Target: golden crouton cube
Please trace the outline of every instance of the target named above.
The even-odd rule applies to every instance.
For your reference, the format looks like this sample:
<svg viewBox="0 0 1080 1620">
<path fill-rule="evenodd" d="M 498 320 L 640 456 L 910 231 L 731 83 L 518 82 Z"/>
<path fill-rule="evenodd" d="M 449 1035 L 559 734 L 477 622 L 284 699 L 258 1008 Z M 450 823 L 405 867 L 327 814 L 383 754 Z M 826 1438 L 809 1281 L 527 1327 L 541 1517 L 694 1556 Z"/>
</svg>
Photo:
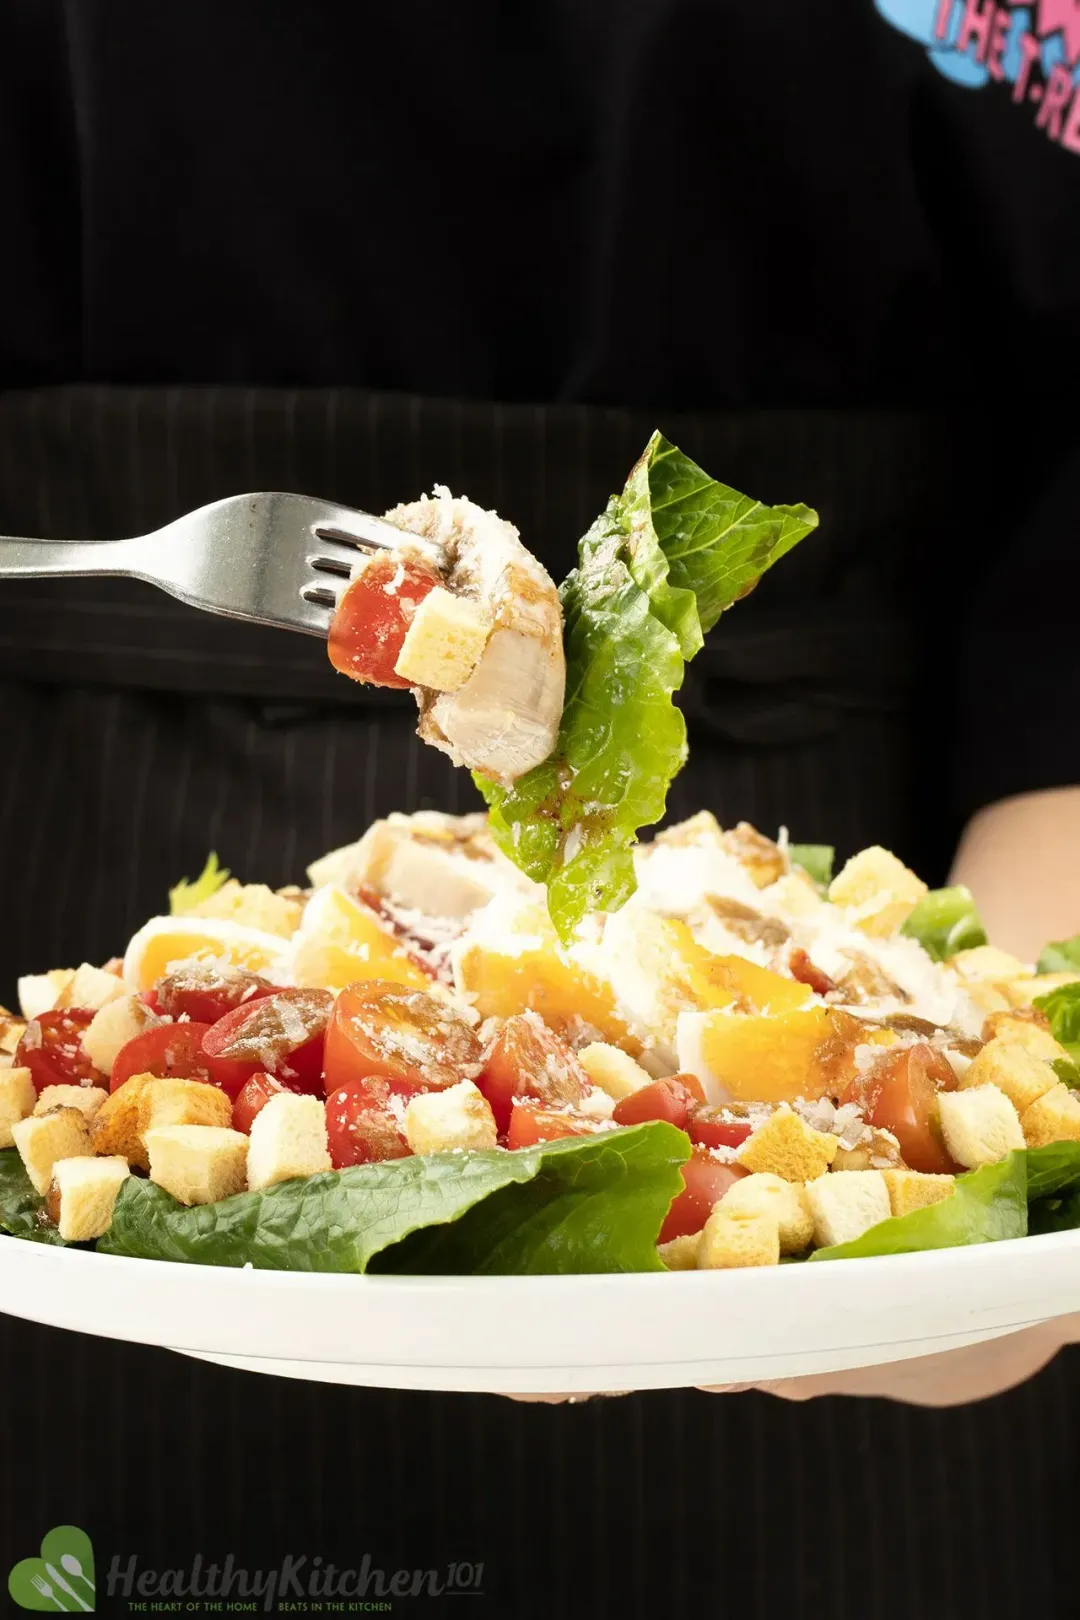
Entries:
<svg viewBox="0 0 1080 1620">
<path fill-rule="evenodd" d="M 771 1173 L 791 1182 L 806 1182 L 824 1173 L 832 1163 L 839 1145 L 836 1136 L 815 1130 L 804 1122 L 788 1105 L 782 1103 L 751 1135 L 736 1154 L 737 1163 L 751 1172 Z"/>
<path fill-rule="evenodd" d="M 901 1216 L 936 1203 L 951 1195 L 955 1186 L 955 1177 L 944 1174 L 927 1174 L 899 1168 L 894 1168 L 881 1171 L 889 1196 L 891 1212 L 894 1216 Z"/>
<path fill-rule="evenodd" d="M 1049 994 L 1055 989 L 1078 982 L 1080 975 L 1070 972 L 1032 976 L 1029 969 L 1024 975 L 997 985 L 1007 997 L 1013 1009 L 1021 1011 L 1031 1008 L 1035 1000 Z"/>
<path fill-rule="evenodd" d="M 117 975 L 84 962 L 75 971 L 69 983 L 65 985 L 57 999 L 56 1007 L 69 1007 L 95 1011 L 127 994 L 127 990 L 123 980 Z"/>
<path fill-rule="evenodd" d="M 0 1006 L 0 1054 L 13 1056 L 26 1029 L 26 1021 L 13 1015 L 7 1008 Z"/>
<path fill-rule="evenodd" d="M 103 1087 L 66 1084 L 57 1084 L 43 1088 L 32 1111 L 36 1115 L 42 1115 L 60 1107 L 73 1107 L 79 1109 L 90 1122 L 107 1099 L 109 1094 Z"/>
<path fill-rule="evenodd" d="M 651 1075 L 630 1056 L 619 1048 L 604 1042 L 595 1042 L 581 1048 L 576 1055 L 592 1084 L 617 1101 L 651 1083 Z"/>
<path fill-rule="evenodd" d="M 986 1084 L 994 1085 L 1010 1099 L 1018 1114 L 1021 1114 L 1059 1081 L 1049 1062 L 1035 1057 L 1018 1042 L 1009 1037 L 998 1037 L 986 1044 L 973 1059 L 959 1081 L 960 1089 L 968 1089 Z"/>
<path fill-rule="evenodd" d="M 122 1184 L 130 1174 L 126 1160 L 119 1156 L 67 1158 L 56 1162 L 53 1167 L 53 1178 L 47 1198 L 47 1209 L 62 1238 L 69 1242 L 87 1242 L 102 1237 L 111 1224 L 114 1206 Z"/>
<path fill-rule="evenodd" d="M 158 1077 L 145 1073 L 132 1076 L 111 1094 L 98 1110 L 90 1124 L 94 1152 L 103 1156 L 123 1156 L 131 1164 L 145 1170 L 149 1170 L 149 1161 L 146 1149 L 142 1141 L 139 1120 L 139 1101 L 145 1088 Z"/>
<path fill-rule="evenodd" d="M 948 959 L 948 964 L 965 983 L 984 981 L 1001 982 L 1032 976 L 1032 970 L 1018 958 L 992 945 L 985 945 L 960 951 Z"/>
<path fill-rule="evenodd" d="M 1000 1088 L 992 1084 L 985 1084 L 953 1092 L 943 1091 L 938 1094 L 938 1114 L 946 1148 L 952 1159 L 966 1168 L 974 1168 L 999 1161 L 1009 1152 L 1026 1146 L 1016 1107 Z"/>
<path fill-rule="evenodd" d="M 982 1037 L 987 1044 L 999 1039 L 1021 1046 L 1033 1057 L 1049 1063 L 1068 1058 L 1065 1048 L 1054 1039 L 1047 1024 L 1040 1014 L 1027 1014 L 1017 1010 L 990 1012 L 984 1023 Z"/>
<path fill-rule="evenodd" d="M 865 934 L 876 937 L 886 937 L 895 933 L 927 891 L 927 886 L 894 855 L 880 846 L 872 846 L 851 857 L 829 886 L 829 901 L 849 909 L 853 921 Z"/>
<path fill-rule="evenodd" d="M 188 916 L 225 919 L 284 938 L 290 938 L 299 926 L 303 908 L 299 902 L 278 895 L 267 886 L 259 884 L 242 885 L 231 878 L 215 893 L 192 908 Z"/>
<path fill-rule="evenodd" d="M 802 868 L 794 868 L 768 887 L 766 900 L 787 918 L 799 920 L 815 915 L 826 903 L 820 894 L 812 878 Z"/>
<path fill-rule="evenodd" d="M 84 1115 L 77 1109 L 63 1108 L 41 1116 L 32 1115 L 12 1124 L 11 1133 L 31 1183 L 39 1194 L 46 1196 L 52 1180 L 53 1167 L 57 1160 L 91 1155 L 92 1151 L 88 1126 Z"/>
<path fill-rule="evenodd" d="M 668 1270 L 697 1270 L 701 1233 L 685 1234 L 658 1245 L 658 1254 Z"/>
<path fill-rule="evenodd" d="M 394 667 L 394 672 L 412 687 L 422 687 L 442 692 L 458 692 L 474 671 L 485 649 L 492 626 L 492 617 L 480 602 L 459 596 L 437 585 L 416 607 Z"/>
<path fill-rule="evenodd" d="M 110 1073 L 116 1057 L 123 1046 L 162 1021 L 137 995 L 123 995 L 107 1003 L 97 1011 L 82 1036 L 82 1047 L 93 1066 L 106 1075 Z"/>
<path fill-rule="evenodd" d="M 213 1085 L 187 1079 L 169 1077 L 152 1080 L 142 1091 L 138 1099 L 138 1126 L 141 1135 L 152 1129 L 181 1125 L 232 1126 L 232 1105 L 225 1093 Z"/>
<path fill-rule="evenodd" d="M 768 887 L 786 874 L 787 858 L 776 843 L 746 822 L 739 822 L 735 827 L 724 832 L 721 839 L 722 847 L 743 866 L 757 888 Z"/>
<path fill-rule="evenodd" d="M 726 1211 L 718 1204 L 712 1211 L 700 1236 L 697 1259 L 698 1269 L 723 1269 L 778 1265 L 780 1256 L 779 1228 L 775 1216 L 765 1211 Z"/>
<path fill-rule="evenodd" d="M 29 1068 L 13 1068 L 0 1069 L 0 1148 L 10 1148 L 13 1144 L 12 1127 L 33 1113 L 37 1102 L 37 1095 Z"/>
<path fill-rule="evenodd" d="M 56 1008 L 63 993 L 74 977 L 74 969 L 53 969 L 44 974 L 24 975 L 17 980 L 18 1001 L 23 1018 L 28 1021 Z"/>
<path fill-rule="evenodd" d="M 258 1191 L 282 1181 L 321 1173 L 331 1169 L 327 1132 L 325 1104 L 317 1097 L 284 1092 L 270 1098 L 252 1122 L 247 1167 L 248 1183 L 251 1191 Z"/>
<path fill-rule="evenodd" d="M 1063 1083 L 1059 1083 L 1046 1092 L 1023 1113 L 1021 1120 L 1024 1139 L 1028 1147 L 1038 1147 L 1059 1141 L 1080 1140 L 1080 1097 Z"/>
<path fill-rule="evenodd" d="M 831 1172 L 807 1183 L 806 1194 L 813 1218 L 815 1244 L 820 1247 L 852 1242 L 891 1215 L 890 1196 L 881 1170 Z"/>
<path fill-rule="evenodd" d="M 404 1109 L 404 1130 L 409 1146 L 416 1155 L 463 1149 L 484 1150 L 497 1147 L 497 1128 L 490 1105 L 472 1080 L 463 1080 L 452 1086 L 417 1093 Z"/>
<path fill-rule="evenodd" d="M 145 1138 L 151 1179 L 184 1205 L 209 1204 L 231 1196 L 245 1189 L 248 1139 L 243 1133 L 220 1127 L 183 1125 L 158 1128 L 147 1132 Z"/>
<path fill-rule="evenodd" d="M 760 1172 L 738 1179 L 725 1193 L 718 1206 L 728 1213 L 766 1213 L 777 1222 L 781 1255 L 800 1254 L 810 1243 L 813 1233 L 813 1219 L 803 1186 L 773 1174 Z"/>
<path fill-rule="evenodd" d="M 674 824 L 655 835 L 654 842 L 659 845 L 668 845 L 674 847 L 723 847 L 723 832 L 715 815 L 709 811 L 700 811 L 684 821 Z"/>
</svg>

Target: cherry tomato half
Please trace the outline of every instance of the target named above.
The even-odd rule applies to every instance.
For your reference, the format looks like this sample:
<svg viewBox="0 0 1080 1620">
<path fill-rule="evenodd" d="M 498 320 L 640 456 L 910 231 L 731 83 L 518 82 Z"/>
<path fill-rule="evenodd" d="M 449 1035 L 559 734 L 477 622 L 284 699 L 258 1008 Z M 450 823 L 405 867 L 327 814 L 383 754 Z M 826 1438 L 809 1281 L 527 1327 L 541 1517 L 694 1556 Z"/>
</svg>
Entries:
<svg viewBox="0 0 1080 1620">
<path fill-rule="evenodd" d="M 257 1073 L 244 1083 L 233 1103 L 232 1128 L 250 1135 L 251 1126 L 260 1111 L 272 1097 L 288 1089 L 272 1076 L 264 1073 Z"/>
<path fill-rule="evenodd" d="M 410 1156 L 412 1152 L 399 1119 L 390 1109 L 391 1096 L 405 1104 L 423 1089 L 390 1076 L 372 1075 L 360 1080 L 350 1081 L 330 1092 L 327 1097 L 326 1115 L 331 1163 L 335 1169 Z"/>
<path fill-rule="evenodd" d="M 513 1102 L 507 1137 L 507 1146 L 510 1150 L 534 1146 L 539 1143 L 571 1136 L 595 1134 L 600 1128 L 598 1122 L 549 1108 L 531 1101 L 518 1099 Z"/>
<path fill-rule="evenodd" d="M 257 1071 L 272 1074 L 294 1091 L 318 1093 L 321 1089 L 325 1032 L 335 999 L 330 992 L 319 989 L 287 989 L 239 1005 L 215 1022 L 203 1038 L 203 1050 L 214 1066 L 226 1062 L 238 1073 L 243 1070 L 242 1083 Z"/>
<path fill-rule="evenodd" d="M 14 1067 L 29 1068 L 33 1085 L 39 1094 L 47 1086 L 62 1084 L 90 1085 L 103 1083 L 104 1078 L 95 1068 L 83 1050 L 81 1043 L 82 1035 L 94 1016 L 93 1012 L 83 1009 L 63 1009 L 46 1012 L 29 1021 L 15 1053 Z"/>
<path fill-rule="evenodd" d="M 424 993 L 384 981 L 372 980 L 350 986 L 338 996 L 326 1033 L 325 1070 L 327 1092 L 370 1075 L 388 1076 L 428 1089 L 440 1088 L 477 1075 L 482 1063 L 482 1047 L 472 1028 L 447 1005 Z"/>
<path fill-rule="evenodd" d="M 734 1182 L 747 1174 L 741 1166 L 720 1163 L 705 1149 L 695 1148 L 687 1161 L 680 1168 L 685 1188 L 672 1200 L 657 1240 L 664 1243 L 675 1237 L 696 1233 L 702 1230 L 713 1208 Z"/>
<path fill-rule="evenodd" d="M 677 1077 L 672 1077 L 643 1086 L 618 1101 L 613 1112 L 613 1118 L 619 1125 L 630 1125 L 653 1121 L 665 1121 L 685 1130 L 697 1101 Z"/>
<path fill-rule="evenodd" d="M 158 1077 L 188 1078 L 213 1083 L 219 1083 L 212 1074 L 209 1063 L 202 1050 L 202 1037 L 211 1026 L 203 1023 L 183 1022 L 157 1025 L 130 1040 L 120 1049 L 113 1063 L 110 1080 L 110 1090 L 115 1091 L 131 1077 L 138 1074 L 152 1074 Z"/>
<path fill-rule="evenodd" d="M 722 1147 L 736 1148 L 749 1138 L 752 1128 L 749 1121 L 723 1119 L 723 1109 L 705 1108 L 697 1110 L 687 1126 L 688 1133 L 694 1143 L 707 1148 Z"/>
<path fill-rule="evenodd" d="M 550 1106 L 578 1104 L 589 1089 L 588 1079 L 572 1050 L 534 1013 L 509 1017 L 495 1035 L 484 1056 L 484 1067 L 475 1081 L 491 1107 L 499 1133 L 506 1133 L 515 1099 L 524 1096 L 532 1097 Z"/>
<path fill-rule="evenodd" d="M 177 1019 L 185 1017 L 193 1021 L 213 1024 L 234 1008 L 276 993 L 276 987 L 263 977 L 243 968 L 220 968 L 204 962 L 193 961 L 159 980 L 151 993 L 154 997 L 153 1010 Z"/>
<path fill-rule="evenodd" d="M 944 1054 L 922 1041 L 907 1048 L 885 1050 L 871 1070 L 856 1077 L 846 1089 L 841 1101 L 858 1103 L 872 1127 L 889 1131 L 897 1139 L 906 1166 L 928 1174 L 956 1173 L 959 1168 L 948 1155 L 940 1131 L 937 1098 L 940 1091 L 956 1089 L 957 1079 Z"/>
<path fill-rule="evenodd" d="M 386 555 L 374 557 L 346 590 L 339 603 L 331 625 L 328 647 L 330 659 L 335 668 L 357 681 L 405 689 L 411 683 L 394 672 L 406 634 L 419 602 L 439 583 L 439 574 L 422 560 Z"/>
</svg>

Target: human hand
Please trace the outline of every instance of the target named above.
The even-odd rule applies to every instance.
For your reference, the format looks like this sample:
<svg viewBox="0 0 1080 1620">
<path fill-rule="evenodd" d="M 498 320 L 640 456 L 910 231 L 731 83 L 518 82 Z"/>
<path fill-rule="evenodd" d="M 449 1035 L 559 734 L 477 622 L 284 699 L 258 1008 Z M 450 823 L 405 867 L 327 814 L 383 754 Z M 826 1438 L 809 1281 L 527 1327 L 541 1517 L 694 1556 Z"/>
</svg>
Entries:
<svg viewBox="0 0 1080 1620">
<path fill-rule="evenodd" d="M 1038 1373 L 1064 1345 L 1080 1342 L 1080 1314 L 1050 1320 L 1029 1329 L 942 1354 L 800 1378 L 721 1386 L 700 1386 L 705 1392 L 727 1394 L 756 1390 L 788 1400 L 803 1401 L 826 1395 L 869 1396 L 929 1407 L 946 1407 L 976 1402 L 1012 1388 Z M 588 1395 L 530 1394 L 509 1397 L 520 1401 L 550 1403 L 574 1402 L 594 1398 Z"/>
</svg>

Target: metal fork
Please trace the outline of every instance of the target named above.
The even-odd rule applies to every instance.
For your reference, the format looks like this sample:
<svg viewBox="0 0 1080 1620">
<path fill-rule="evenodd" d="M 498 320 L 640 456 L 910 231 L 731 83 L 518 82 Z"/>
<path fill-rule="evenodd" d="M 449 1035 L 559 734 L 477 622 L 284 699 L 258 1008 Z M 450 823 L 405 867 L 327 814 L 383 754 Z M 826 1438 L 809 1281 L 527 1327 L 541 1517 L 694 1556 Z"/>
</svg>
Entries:
<svg viewBox="0 0 1080 1620">
<path fill-rule="evenodd" d="M 192 606 L 218 614 L 326 637 L 343 583 L 350 580 L 361 555 L 404 548 L 419 551 L 438 568 L 446 567 L 446 553 L 438 543 L 405 531 L 375 516 L 306 496 L 283 493 L 258 493 L 230 497 L 196 510 L 147 535 L 128 539 L 72 542 L 0 537 L 0 578 L 60 576 L 126 576 L 153 584 Z"/>
</svg>

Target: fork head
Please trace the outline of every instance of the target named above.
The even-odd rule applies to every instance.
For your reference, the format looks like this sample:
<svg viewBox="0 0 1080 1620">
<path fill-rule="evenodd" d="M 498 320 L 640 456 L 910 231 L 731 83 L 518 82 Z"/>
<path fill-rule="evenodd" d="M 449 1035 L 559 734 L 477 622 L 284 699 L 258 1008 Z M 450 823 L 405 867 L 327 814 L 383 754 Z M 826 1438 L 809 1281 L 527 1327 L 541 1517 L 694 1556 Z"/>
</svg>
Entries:
<svg viewBox="0 0 1080 1620">
<path fill-rule="evenodd" d="M 184 516 L 159 533 L 169 543 L 160 567 L 157 580 L 186 602 L 211 611 L 326 637 L 340 596 L 364 560 L 377 552 L 407 547 L 419 551 L 440 570 L 447 566 L 446 552 L 439 544 L 395 527 L 383 519 L 311 497 L 284 493 L 262 493 L 232 497 Z"/>
</svg>

